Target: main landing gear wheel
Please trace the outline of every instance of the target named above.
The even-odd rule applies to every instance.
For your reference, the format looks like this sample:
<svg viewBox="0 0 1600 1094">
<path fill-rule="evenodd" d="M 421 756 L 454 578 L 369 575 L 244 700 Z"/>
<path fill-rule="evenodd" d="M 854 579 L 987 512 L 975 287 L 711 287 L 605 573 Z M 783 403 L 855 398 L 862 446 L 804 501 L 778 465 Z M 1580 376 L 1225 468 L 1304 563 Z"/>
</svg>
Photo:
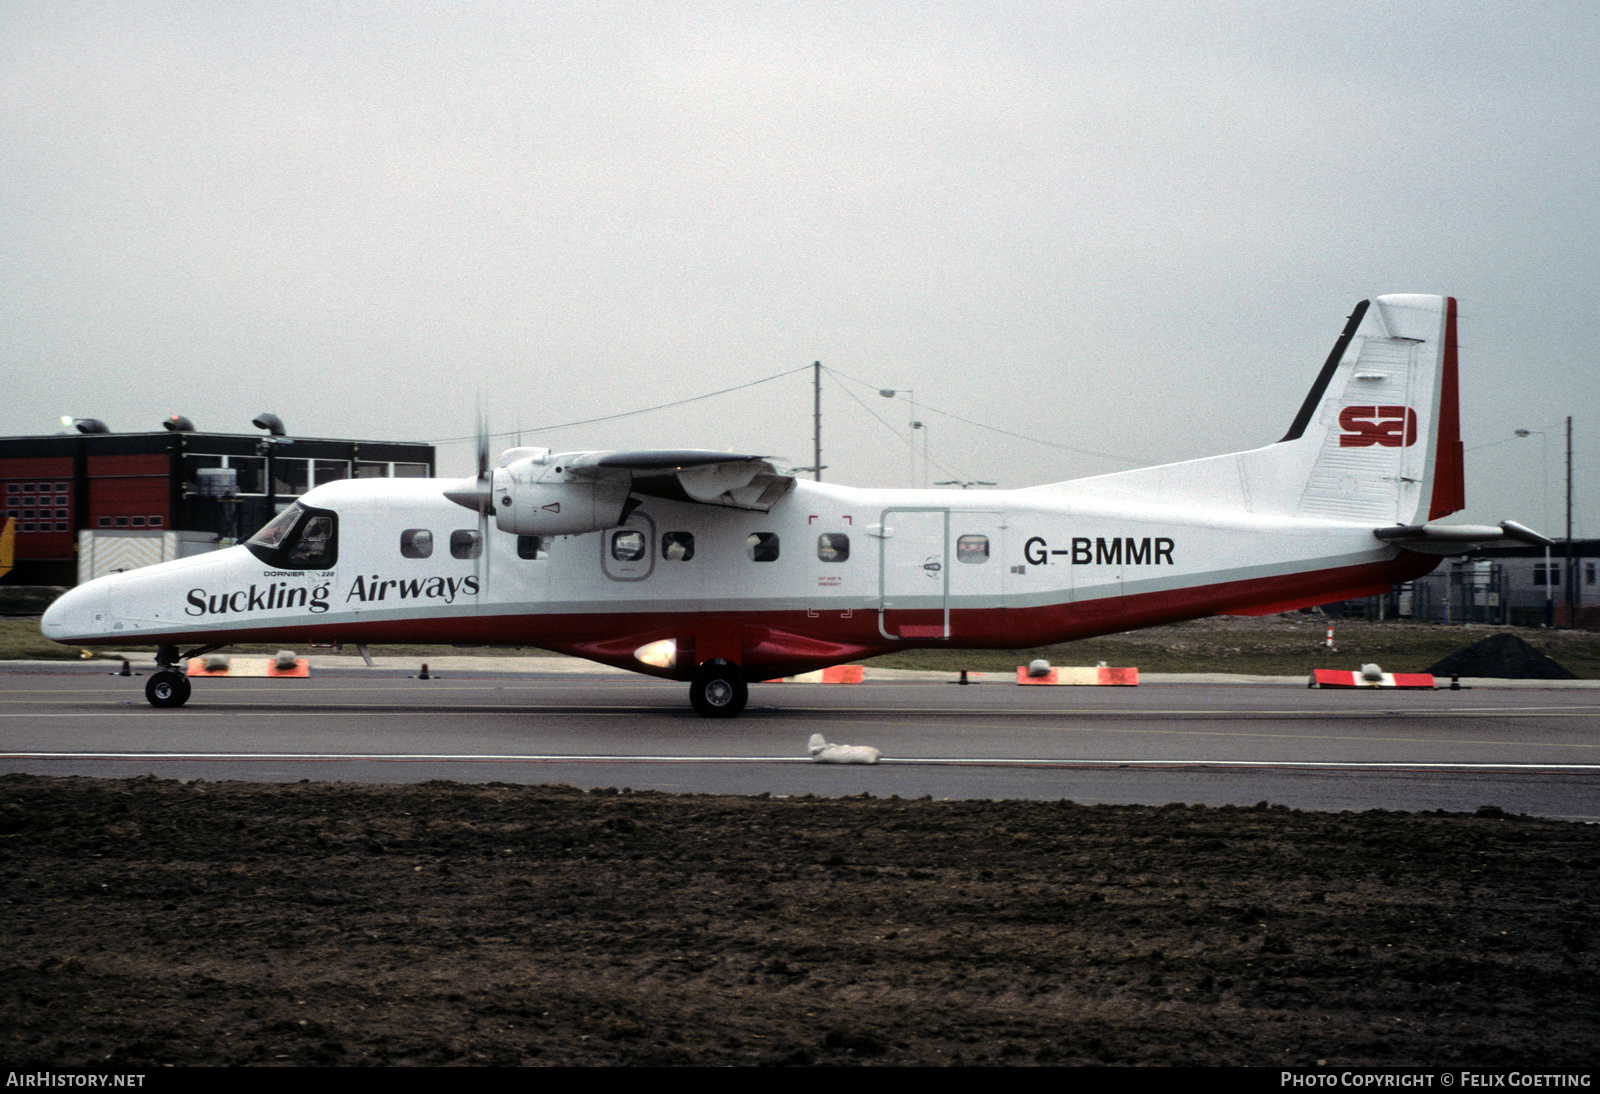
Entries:
<svg viewBox="0 0 1600 1094">
<path fill-rule="evenodd" d="M 732 718 L 744 709 L 748 699 L 748 687 L 739 666 L 718 658 L 701 665 L 692 681 L 690 695 L 693 707 L 704 718 Z"/>
<path fill-rule="evenodd" d="M 146 697 L 150 704 L 158 708 L 175 708 L 184 705 L 191 696 L 192 685 L 186 676 L 174 670 L 164 669 L 150 676 L 145 689 Z"/>
</svg>

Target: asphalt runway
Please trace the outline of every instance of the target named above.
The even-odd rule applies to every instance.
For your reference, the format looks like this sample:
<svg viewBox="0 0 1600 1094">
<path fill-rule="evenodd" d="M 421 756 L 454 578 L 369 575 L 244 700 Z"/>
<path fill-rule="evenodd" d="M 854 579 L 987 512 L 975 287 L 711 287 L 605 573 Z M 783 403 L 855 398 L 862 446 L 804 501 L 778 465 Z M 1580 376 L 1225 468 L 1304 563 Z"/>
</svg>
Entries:
<svg viewBox="0 0 1600 1094">
<path fill-rule="evenodd" d="M 200 680 L 182 710 L 155 710 L 143 699 L 144 678 L 80 673 L 0 676 L 0 771 L 37 773 L 283 781 L 407 782 L 431 779 L 549 783 L 686 792 L 1062 799 L 1081 802 L 1251 804 L 1262 801 L 1315 810 L 1386 809 L 1471 811 L 1484 804 L 1545 817 L 1600 821 L 1600 693 L 1593 690 L 1325 691 L 1280 686 L 1159 684 L 1128 688 L 1025 688 L 996 682 L 967 687 L 928 681 L 842 686 L 755 684 L 746 714 L 732 721 L 704 721 L 688 709 L 685 686 L 641 677 L 549 674 L 451 675 L 435 680 L 343 675 L 300 680 Z M 886 758 L 872 766 L 819 765 L 808 760 L 806 740 L 818 731 L 830 741 L 874 745 Z"/>
</svg>

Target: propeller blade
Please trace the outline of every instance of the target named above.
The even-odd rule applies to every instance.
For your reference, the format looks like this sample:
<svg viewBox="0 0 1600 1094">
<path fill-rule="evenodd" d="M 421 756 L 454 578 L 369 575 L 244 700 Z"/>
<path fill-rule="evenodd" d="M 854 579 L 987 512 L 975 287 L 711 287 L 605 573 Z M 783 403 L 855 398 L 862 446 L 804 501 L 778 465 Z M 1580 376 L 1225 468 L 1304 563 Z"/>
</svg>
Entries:
<svg viewBox="0 0 1600 1094">
<path fill-rule="evenodd" d="M 478 526 L 479 549 L 474 559 L 474 576 L 479 578 L 479 596 L 484 594 L 489 578 L 489 517 L 494 511 L 493 500 L 493 482 L 490 467 L 490 435 L 487 420 L 482 410 L 480 397 L 477 426 L 477 475 L 474 485 L 479 517 Z M 482 565 L 481 576 L 478 570 Z"/>
<path fill-rule="evenodd" d="M 490 466 L 490 437 L 486 419 L 480 408 L 477 417 L 477 476 L 480 481 L 487 478 Z"/>
<path fill-rule="evenodd" d="M 457 481 L 443 491 L 445 497 L 459 505 L 478 512 L 481 518 L 493 513 L 492 478 L 489 463 L 490 437 L 486 420 L 480 409 L 477 415 L 476 440 L 476 472 L 475 477 Z"/>
</svg>

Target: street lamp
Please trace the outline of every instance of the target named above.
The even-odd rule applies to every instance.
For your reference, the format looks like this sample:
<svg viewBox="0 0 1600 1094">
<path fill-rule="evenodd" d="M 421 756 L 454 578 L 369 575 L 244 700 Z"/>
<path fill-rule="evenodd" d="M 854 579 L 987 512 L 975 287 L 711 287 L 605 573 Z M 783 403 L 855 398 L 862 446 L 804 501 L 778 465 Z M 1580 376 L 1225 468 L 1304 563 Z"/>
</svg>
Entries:
<svg viewBox="0 0 1600 1094">
<path fill-rule="evenodd" d="M 924 469 L 927 465 L 927 436 L 925 424 L 916 419 L 914 389 L 886 389 L 879 389 L 880 396 L 891 399 L 901 394 L 907 395 L 910 407 L 910 418 L 909 422 L 911 447 L 910 458 L 911 484 L 914 489 L 917 485 L 915 441 L 916 431 L 923 430 L 924 446 Z"/>
<path fill-rule="evenodd" d="M 946 480 L 948 481 L 937 482 L 932 485 L 941 486 L 954 485 L 964 489 L 968 489 L 974 486 L 994 486 L 998 484 L 990 481 L 978 480 L 963 481 L 961 480 Z"/>
</svg>

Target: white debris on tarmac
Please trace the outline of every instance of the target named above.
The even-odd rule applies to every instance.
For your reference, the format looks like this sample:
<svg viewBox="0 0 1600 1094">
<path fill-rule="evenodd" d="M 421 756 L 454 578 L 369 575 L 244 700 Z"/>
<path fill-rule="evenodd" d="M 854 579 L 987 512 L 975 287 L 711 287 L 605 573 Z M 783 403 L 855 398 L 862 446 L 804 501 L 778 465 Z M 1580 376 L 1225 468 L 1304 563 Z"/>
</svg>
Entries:
<svg viewBox="0 0 1600 1094">
<path fill-rule="evenodd" d="M 871 746 L 828 743 L 821 733 L 811 735 L 808 746 L 809 752 L 814 762 L 823 763 L 856 764 L 874 764 L 883 756 L 880 750 Z"/>
</svg>

